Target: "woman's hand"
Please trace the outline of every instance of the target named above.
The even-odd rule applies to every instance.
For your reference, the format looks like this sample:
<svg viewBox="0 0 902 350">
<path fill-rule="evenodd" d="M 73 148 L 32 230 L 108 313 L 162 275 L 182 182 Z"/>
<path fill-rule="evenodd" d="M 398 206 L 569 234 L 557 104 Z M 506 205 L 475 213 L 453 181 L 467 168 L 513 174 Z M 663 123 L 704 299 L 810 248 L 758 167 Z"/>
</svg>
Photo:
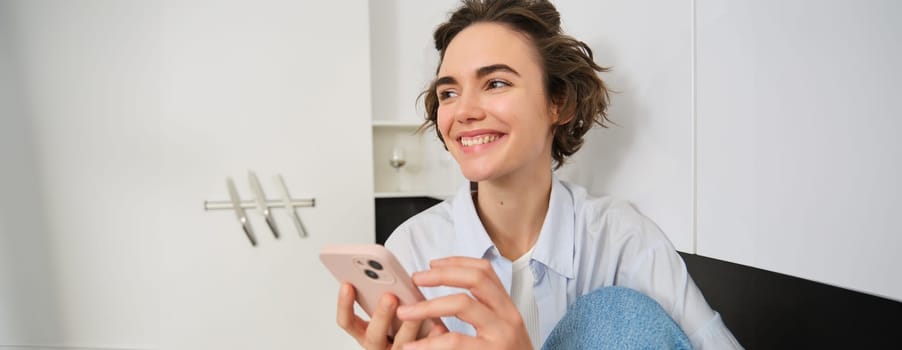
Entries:
<svg viewBox="0 0 902 350">
<path fill-rule="evenodd" d="M 463 257 L 453 257 L 430 261 L 431 270 L 414 273 L 412 277 L 415 284 L 426 287 L 441 286 L 456 287 L 468 290 L 473 296 L 462 293 L 442 297 L 399 308 L 398 317 L 406 322 L 446 316 L 455 316 L 473 326 L 476 331 L 476 336 L 472 337 L 457 333 L 447 333 L 410 343 L 403 349 L 531 349 L 532 345 L 521 316 L 491 266 L 488 260 Z"/>
<path fill-rule="evenodd" d="M 364 349 L 371 350 L 400 349 L 404 344 L 415 341 L 422 322 L 418 320 L 404 322 L 393 339 L 389 339 L 387 335 L 396 312 L 398 301 L 394 295 L 386 294 L 381 299 L 377 309 L 373 310 L 373 314 L 369 322 L 363 320 L 356 315 L 353 308 L 356 292 L 353 286 L 348 283 L 344 283 L 339 291 L 337 318 L 338 325 L 354 338 Z M 437 325 L 431 332 L 430 336 L 448 332 L 442 327 Z"/>
</svg>

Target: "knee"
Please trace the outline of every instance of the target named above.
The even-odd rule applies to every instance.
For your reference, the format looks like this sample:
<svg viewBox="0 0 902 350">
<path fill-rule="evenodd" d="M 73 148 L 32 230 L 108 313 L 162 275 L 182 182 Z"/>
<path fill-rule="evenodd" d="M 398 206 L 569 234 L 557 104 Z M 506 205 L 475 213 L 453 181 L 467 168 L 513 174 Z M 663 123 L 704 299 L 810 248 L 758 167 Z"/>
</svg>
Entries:
<svg viewBox="0 0 902 350">
<path fill-rule="evenodd" d="M 579 298 L 568 308 L 568 312 L 558 324 L 549 340 L 554 346 L 548 348 L 566 349 L 619 348 L 690 349 L 689 340 L 680 328 L 660 305 L 654 299 L 634 290 L 621 287 L 605 287 L 591 292 Z M 584 345 L 573 346 L 573 342 Z"/>
</svg>

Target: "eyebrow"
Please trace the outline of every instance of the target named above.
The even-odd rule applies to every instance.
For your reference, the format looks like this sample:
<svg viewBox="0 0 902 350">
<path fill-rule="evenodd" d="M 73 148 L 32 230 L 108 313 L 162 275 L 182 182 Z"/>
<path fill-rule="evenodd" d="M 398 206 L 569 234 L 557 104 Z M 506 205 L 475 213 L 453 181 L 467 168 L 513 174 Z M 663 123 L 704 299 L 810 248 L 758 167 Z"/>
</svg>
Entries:
<svg viewBox="0 0 902 350">
<path fill-rule="evenodd" d="M 476 72 L 476 77 L 481 78 L 492 73 L 500 71 L 508 72 L 520 77 L 520 74 L 515 70 L 509 66 L 505 64 L 495 64 L 479 68 Z M 450 76 L 444 76 L 437 79 L 433 85 L 437 86 L 449 84 L 457 84 L 457 80 Z"/>
</svg>

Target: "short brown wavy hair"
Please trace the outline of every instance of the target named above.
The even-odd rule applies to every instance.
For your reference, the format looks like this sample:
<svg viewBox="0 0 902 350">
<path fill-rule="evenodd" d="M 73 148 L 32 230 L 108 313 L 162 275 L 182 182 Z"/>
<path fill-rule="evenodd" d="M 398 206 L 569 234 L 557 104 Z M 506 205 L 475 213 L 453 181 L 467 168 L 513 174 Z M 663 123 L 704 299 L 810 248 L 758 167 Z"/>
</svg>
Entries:
<svg viewBox="0 0 902 350">
<path fill-rule="evenodd" d="M 563 122 L 556 125 L 553 133 L 552 154 L 555 170 L 563 165 L 566 159 L 580 149 L 584 142 L 583 137 L 595 123 L 605 128 L 610 123 L 606 111 L 610 101 L 608 89 L 596 73 L 610 70 L 595 63 L 591 49 L 587 44 L 563 33 L 560 26 L 560 14 L 548 0 L 463 0 L 461 6 L 452 13 L 448 21 L 440 25 L 434 32 L 435 48 L 440 54 L 436 75 L 444 57 L 446 49 L 455 36 L 474 23 L 499 23 L 528 36 L 537 52 L 544 75 L 543 79 L 547 98 L 558 107 Z M 440 140 L 444 143 L 440 130 L 436 126 L 439 103 L 434 80 L 421 95 L 425 103 L 426 119 L 420 130 L 433 127 Z"/>
</svg>

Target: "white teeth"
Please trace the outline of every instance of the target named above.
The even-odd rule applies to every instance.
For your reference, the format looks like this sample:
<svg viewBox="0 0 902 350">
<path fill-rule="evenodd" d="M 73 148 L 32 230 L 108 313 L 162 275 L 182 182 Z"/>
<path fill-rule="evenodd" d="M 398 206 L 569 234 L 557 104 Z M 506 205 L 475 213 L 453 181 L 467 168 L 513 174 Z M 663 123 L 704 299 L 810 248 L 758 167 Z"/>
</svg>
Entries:
<svg viewBox="0 0 902 350">
<path fill-rule="evenodd" d="M 468 147 L 492 142 L 498 139 L 498 135 L 485 135 L 487 136 L 482 136 L 471 138 L 461 138 L 461 142 L 463 145 Z"/>
</svg>

